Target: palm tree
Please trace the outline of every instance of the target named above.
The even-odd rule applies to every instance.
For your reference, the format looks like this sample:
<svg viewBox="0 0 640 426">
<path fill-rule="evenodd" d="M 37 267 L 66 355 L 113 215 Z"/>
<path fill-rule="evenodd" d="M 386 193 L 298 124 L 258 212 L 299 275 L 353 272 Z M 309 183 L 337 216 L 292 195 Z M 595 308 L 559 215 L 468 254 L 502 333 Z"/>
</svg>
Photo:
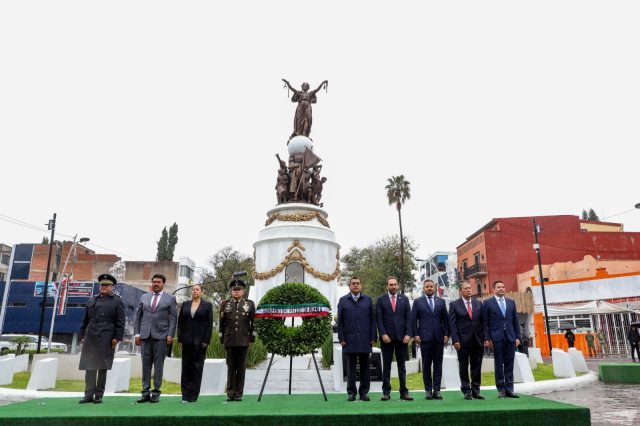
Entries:
<svg viewBox="0 0 640 426">
<path fill-rule="evenodd" d="M 387 197 L 390 205 L 395 204 L 398 212 L 400 236 L 400 269 L 401 273 L 399 278 L 401 293 L 404 294 L 404 244 L 402 227 L 401 212 L 402 205 L 410 198 L 410 182 L 406 180 L 403 175 L 388 177 L 388 183 L 385 188 L 387 191 Z"/>
</svg>

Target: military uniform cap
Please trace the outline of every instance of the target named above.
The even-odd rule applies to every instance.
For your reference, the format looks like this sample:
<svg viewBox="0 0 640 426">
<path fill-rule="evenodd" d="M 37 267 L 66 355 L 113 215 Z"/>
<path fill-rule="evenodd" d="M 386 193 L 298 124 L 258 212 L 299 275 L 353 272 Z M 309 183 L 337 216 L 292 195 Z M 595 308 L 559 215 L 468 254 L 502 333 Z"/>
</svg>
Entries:
<svg viewBox="0 0 640 426">
<path fill-rule="evenodd" d="M 113 285 L 117 284 L 117 281 L 112 275 L 108 274 L 101 274 L 98 278 L 98 282 L 102 285 Z"/>
<path fill-rule="evenodd" d="M 237 279 L 233 279 L 229 284 L 229 288 L 238 287 L 246 288 L 246 285 L 244 281 Z"/>
</svg>

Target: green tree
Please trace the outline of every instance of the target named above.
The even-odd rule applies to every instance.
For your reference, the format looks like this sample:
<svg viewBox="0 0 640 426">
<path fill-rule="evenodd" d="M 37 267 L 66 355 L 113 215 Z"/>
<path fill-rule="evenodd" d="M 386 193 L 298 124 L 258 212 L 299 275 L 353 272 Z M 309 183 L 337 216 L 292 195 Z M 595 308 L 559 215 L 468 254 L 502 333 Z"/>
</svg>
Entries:
<svg viewBox="0 0 640 426">
<path fill-rule="evenodd" d="M 588 220 L 588 214 L 586 210 L 584 209 L 583 208 L 581 215 L 581 219 L 584 220 Z"/>
<path fill-rule="evenodd" d="M 593 221 L 600 221 L 600 220 L 593 208 L 590 208 L 588 214 L 588 220 Z"/>
<path fill-rule="evenodd" d="M 364 292 L 375 299 L 386 291 L 386 278 L 390 275 L 394 275 L 406 284 L 405 289 L 411 291 L 415 288 L 415 281 L 413 272 L 416 268 L 414 255 L 417 245 L 410 239 L 406 239 L 403 249 L 407 259 L 406 268 L 400 266 L 400 242 L 398 236 L 389 236 L 377 241 L 372 245 L 362 248 L 353 247 L 341 259 L 344 266 L 341 274 L 346 277 L 357 276 L 362 280 Z"/>
<path fill-rule="evenodd" d="M 160 239 L 157 243 L 157 250 L 156 261 L 173 261 L 174 254 L 175 250 L 178 240 L 178 226 L 175 222 L 170 228 L 168 232 L 166 227 L 163 228 Z"/>
<path fill-rule="evenodd" d="M 41 245 L 42 244 L 49 244 L 49 238 L 46 236 L 45 235 L 42 239 Z"/>
<path fill-rule="evenodd" d="M 401 293 L 404 294 L 405 290 L 405 283 L 402 278 L 404 275 L 404 242 L 402 225 L 401 212 L 402 206 L 410 197 L 410 182 L 406 180 L 403 175 L 388 177 L 388 184 L 384 187 L 387 191 L 387 198 L 390 206 L 391 205 L 395 204 L 398 213 L 400 242 L 400 270 L 401 272 L 399 277 Z"/>
<path fill-rule="evenodd" d="M 202 275 L 202 283 L 204 283 L 204 293 L 218 305 L 224 300 L 229 297 L 230 292 L 227 284 L 231 281 L 234 272 L 247 271 L 248 275 L 241 278 L 249 287 L 254 282 L 251 273 L 253 266 L 253 258 L 236 250 L 230 245 L 221 249 L 212 256 L 209 261 L 209 267 Z"/>
<path fill-rule="evenodd" d="M 166 227 L 164 227 L 162 231 L 160 240 L 158 241 L 157 242 L 157 251 L 156 260 L 158 261 L 162 261 L 166 260 L 167 254 L 168 234 Z"/>
</svg>

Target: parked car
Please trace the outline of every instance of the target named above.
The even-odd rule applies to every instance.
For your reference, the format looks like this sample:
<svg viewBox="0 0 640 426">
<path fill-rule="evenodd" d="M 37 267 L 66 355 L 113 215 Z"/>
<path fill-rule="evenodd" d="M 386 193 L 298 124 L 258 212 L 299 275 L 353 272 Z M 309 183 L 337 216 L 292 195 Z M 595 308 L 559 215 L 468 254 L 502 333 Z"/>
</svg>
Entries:
<svg viewBox="0 0 640 426">
<path fill-rule="evenodd" d="M 0 337 L 0 350 L 3 351 L 9 350 L 16 351 L 18 344 L 13 340 L 18 337 L 26 337 L 30 341 L 23 344 L 23 350 L 36 350 L 37 348 L 38 336 L 18 334 L 5 334 Z M 57 352 L 67 352 L 67 345 L 63 343 L 51 342 L 51 349 Z M 48 349 L 48 338 L 42 335 L 41 346 L 41 351 Z"/>
</svg>

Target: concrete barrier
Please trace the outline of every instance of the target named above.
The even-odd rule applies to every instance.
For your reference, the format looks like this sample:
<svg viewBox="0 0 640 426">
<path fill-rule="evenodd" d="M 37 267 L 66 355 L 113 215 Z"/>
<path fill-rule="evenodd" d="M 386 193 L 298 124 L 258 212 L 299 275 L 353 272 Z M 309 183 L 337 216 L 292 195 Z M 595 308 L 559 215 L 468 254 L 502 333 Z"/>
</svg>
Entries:
<svg viewBox="0 0 640 426">
<path fill-rule="evenodd" d="M 530 366 L 531 369 L 534 370 L 536 369 L 538 365 L 537 361 L 533 358 L 532 357 L 528 357 L 528 359 Z"/>
<path fill-rule="evenodd" d="M 14 373 L 23 372 L 24 372 L 28 371 L 29 363 L 29 354 L 23 354 L 15 357 L 14 369 Z"/>
<path fill-rule="evenodd" d="M 543 361 L 540 348 L 532 347 L 528 349 L 530 359 L 531 358 L 535 359 L 537 363 L 543 363 Z"/>
<path fill-rule="evenodd" d="M 449 354 L 445 354 L 443 358 L 442 373 L 442 387 L 448 390 L 458 389 L 461 387 L 461 383 L 459 375 L 458 361 L 457 357 Z"/>
<path fill-rule="evenodd" d="M 339 344 L 333 344 L 333 364 L 332 368 L 334 387 L 334 391 L 339 392 L 341 391 L 343 376 L 342 350 L 342 346 Z"/>
<path fill-rule="evenodd" d="M 107 376 L 105 388 L 105 393 L 111 393 L 127 391 L 129 390 L 131 367 L 131 358 L 116 358 L 113 362 L 112 368 L 107 372 Z"/>
<path fill-rule="evenodd" d="M 582 352 L 574 348 L 569 348 L 568 353 L 575 371 L 578 372 L 583 372 L 585 373 L 590 371 L 587 365 Z"/>
<path fill-rule="evenodd" d="M 410 374 L 419 372 L 419 363 L 417 359 L 412 359 L 414 360 L 405 361 L 405 366 L 406 374 Z M 397 362 L 392 362 L 391 369 L 391 374 L 390 374 L 392 378 L 396 378 L 398 377 L 398 373 Z"/>
<path fill-rule="evenodd" d="M 163 370 L 163 380 L 175 383 L 181 383 L 181 370 L 182 362 L 181 358 L 171 358 L 167 357 L 165 360 Z"/>
<path fill-rule="evenodd" d="M 80 354 L 41 353 L 43 354 L 33 354 L 33 366 L 39 361 L 44 359 L 53 358 L 58 359 L 58 366 L 56 380 L 80 380 L 84 381 L 85 375 L 85 371 L 79 369 Z"/>
<path fill-rule="evenodd" d="M 58 367 L 58 358 L 45 358 L 34 362 L 31 372 L 30 380 L 27 386 L 27 390 L 40 390 L 55 389 L 56 378 Z"/>
<path fill-rule="evenodd" d="M 557 377 L 566 377 L 564 378 L 576 377 L 575 371 L 569 355 L 560 349 L 552 349 L 552 355 L 554 376 Z"/>
<path fill-rule="evenodd" d="M 11 357 L 12 356 L 4 356 L 0 358 L 0 385 L 7 385 L 13 382 L 14 369 L 15 361 L 15 356 Z"/>
<path fill-rule="evenodd" d="M 535 381 L 529 361 L 529 358 L 525 354 L 518 352 L 515 353 L 514 366 L 513 372 L 514 374 L 514 381 L 518 383 L 524 383 L 535 382 Z"/>
<path fill-rule="evenodd" d="M 204 365 L 203 373 L 200 391 L 201 395 L 216 395 L 225 394 L 226 390 L 227 372 L 226 359 L 206 359 Z"/>
</svg>

